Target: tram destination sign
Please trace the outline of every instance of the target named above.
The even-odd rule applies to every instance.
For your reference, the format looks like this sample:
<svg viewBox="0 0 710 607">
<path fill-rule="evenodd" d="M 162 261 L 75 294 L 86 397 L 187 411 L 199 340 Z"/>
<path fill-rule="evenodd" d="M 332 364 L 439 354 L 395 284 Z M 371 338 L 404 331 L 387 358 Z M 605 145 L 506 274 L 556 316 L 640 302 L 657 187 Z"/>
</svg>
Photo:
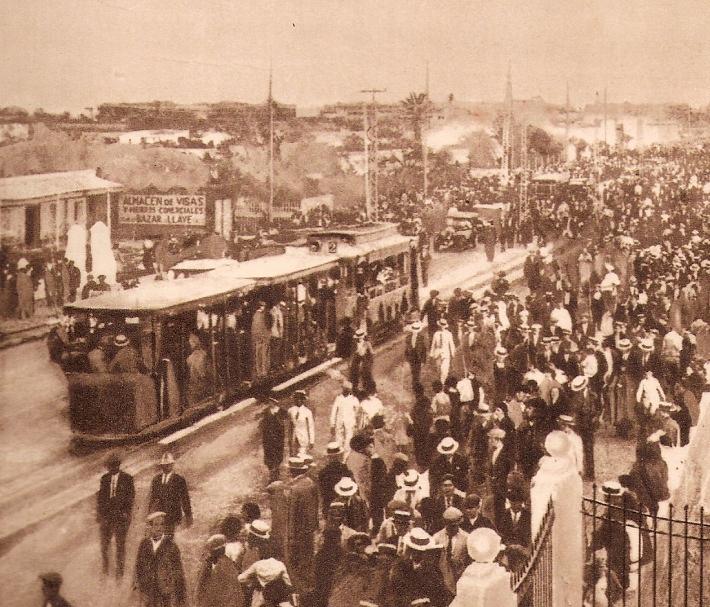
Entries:
<svg viewBox="0 0 710 607">
<path fill-rule="evenodd" d="M 123 194 L 119 196 L 118 211 L 119 222 L 126 224 L 154 224 L 180 226 L 206 226 L 206 195 L 191 195 L 173 194 L 165 195 Z"/>
</svg>

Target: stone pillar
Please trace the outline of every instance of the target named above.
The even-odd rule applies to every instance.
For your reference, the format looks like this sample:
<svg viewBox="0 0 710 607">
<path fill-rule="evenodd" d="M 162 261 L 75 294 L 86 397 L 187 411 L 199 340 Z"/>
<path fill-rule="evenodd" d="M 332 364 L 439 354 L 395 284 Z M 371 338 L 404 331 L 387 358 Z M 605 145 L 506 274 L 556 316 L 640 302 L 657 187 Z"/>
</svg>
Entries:
<svg viewBox="0 0 710 607">
<path fill-rule="evenodd" d="M 549 455 L 541 458 L 539 470 L 533 479 L 531 487 L 531 522 L 533 539 L 538 531 L 550 500 L 552 500 L 554 511 L 554 521 L 552 531 L 552 594 L 554 607 L 576 607 L 582 604 L 583 593 L 584 533 L 582 509 L 583 483 L 575 465 L 569 457 L 569 441 L 563 432 L 556 431 L 549 434 L 544 445 Z"/>
<path fill-rule="evenodd" d="M 475 562 L 468 566 L 457 583 L 456 596 L 448 607 L 517 607 L 517 595 L 511 590 L 511 574 L 496 563 L 481 563 Z"/>
</svg>

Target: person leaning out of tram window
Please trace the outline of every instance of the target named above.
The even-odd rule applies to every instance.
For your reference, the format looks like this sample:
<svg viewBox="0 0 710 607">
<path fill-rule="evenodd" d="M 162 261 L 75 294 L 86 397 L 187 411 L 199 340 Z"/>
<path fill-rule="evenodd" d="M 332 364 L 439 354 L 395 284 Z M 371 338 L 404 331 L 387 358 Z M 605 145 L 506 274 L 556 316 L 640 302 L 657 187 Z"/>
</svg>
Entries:
<svg viewBox="0 0 710 607">
<path fill-rule="evenodd" d="M 211 375 L 211 368 L 208 356 L 199 337 L 195 334 L 191 333 L 188 338 L 191 352 L 186 361 L 188 373 L 188 397 L 190 402 L 197 402 L 206 397 L 210 393 Z"/>
<path fill-rule="evenodd" d="M 113 344 L 117 349 L 116 353 L 108 366 L 108 372 L 113 373 L 145 373 L 146 369 L 137 350 L 133 346 L 127 336 L 123 334 L 118 334 L 114 339 Z"/>
</svg>

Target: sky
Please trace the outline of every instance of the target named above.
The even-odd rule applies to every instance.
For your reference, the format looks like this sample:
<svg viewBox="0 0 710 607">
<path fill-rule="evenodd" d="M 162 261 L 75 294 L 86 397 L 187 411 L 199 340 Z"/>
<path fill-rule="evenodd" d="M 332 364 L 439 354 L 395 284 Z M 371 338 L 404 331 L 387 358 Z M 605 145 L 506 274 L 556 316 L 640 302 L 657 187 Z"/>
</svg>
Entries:
<svg viewBox="0 0 710 607">
<path fill-rule="evenodd" d="M 80 111 L 103 102 L 168 100 L 184 103 L 226 100 L 261 102 L 267 95 L 269 64 L 273 66 L 274 98 L 301 106 L 362 99 L 361 88 L 388 89 L 378 97 L 382 102 L 401 100 L 410 92 L 424 90 L 425 66 L 429 64 L 431 98 L 442 101 L 452 92 L 457 100 L 502 101 L 507 67 L 510 62 L 515 99 L 539 95 L 551 102 L 563 103 L 567 81 L 574 106 L 593 101 L 595 93 L 607 87 L 609 101 L 710 103 L 710 0 L 66 0 L 4 0 L 0 24 L 0 106 L 17 105 L 31 109 Z"/>
</svg>

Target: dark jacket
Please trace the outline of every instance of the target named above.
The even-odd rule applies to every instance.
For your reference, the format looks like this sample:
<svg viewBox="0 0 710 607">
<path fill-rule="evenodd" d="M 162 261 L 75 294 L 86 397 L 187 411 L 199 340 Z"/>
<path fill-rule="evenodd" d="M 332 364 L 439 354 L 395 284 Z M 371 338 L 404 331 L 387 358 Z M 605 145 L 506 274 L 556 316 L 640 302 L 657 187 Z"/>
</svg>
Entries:
<svg viewBox="0 0 710 607">
<path fill-rule="evenodd" d="M 530 511 L 526 509 L 521 509 L 519 518 L 517 522 L 513 524 L 512 514 L 509 509 L 505 509 L 501 514 L 499 524 L 499 532 L 503 542 L 506 546 L 519 545 L 526 547 L 530 545 L 531 541 L 531 518 Z"/>
<path fill-rule="evenodd" d="M 108 472 L 101 477 L 99 490 L 97 494 L 97 519 L 101 522 L 130 522 L 135 495 L 133 476 L 119 470 L 114 499 L 110 499 L 111 474 Z"/>
<path fill-rule="evenodd" d="M 289 418 L 287 413 L 281 408 L 275 414 L 267 409 L 264 413 L 260 423 L 262 435 L 262 441 L 265 465 L 270 469 L 274 468 L 280 465 L 283 460 L 284 454 L 286 436 Z"/>
<path fill-rule="evenodd" d="M 496 530 L 494 523 L 490 519 L 479 513 L 473 523 L 465 516 L 460 525 L 460 528 L 470 534 L 473 530 L 480 528 L 488 528 Z"/>
<path fill-rule="evenodd" d="M 330 503 L 336 499 L 336 495 L 333 487 L 344 477 L 354 478 L 353 474 L 347 466 L 342 461 L 330 461 L 322 468 L 318 474 L 318 483 L 323 513 L 326 517 Z"/>
<path fill-rule="evenodd" d="M 429 598 L 432 607 L 446 607 L 451 601 L 452 597 L 444 582 L 443 575 L 436 563 L 422 563 L 420 567 L 415 569 L 410 559 L 398 561 L 393 567 L 390 576 L 391 596 L 396 597 L 396 602 L 391 607 L 410 607 L 412 601 L 421 598 Z"/>
<path fill-rule="evenodd" d="M 149 510 L 152 512 L 161 511 L 166 513 L 166 523 L 168 526 L 180 524 L 184 515 L 189 525 L 192 523 L 192 515 L 191 504 L 187 484 L 184 478 L 180 475 L 173 472 L 165 485 L 162 481 L 163 474 L 159 473 L 152 480 L 149 499 Z"/>
<path fill-rule="evenodd" d="M 421 330 L 415 338 L 415 344 L 413 348 L 412 343 L 412 334 L 405 334 L 405 358 L 411 363 L 418 363 L 423 364 L 427 359 L 429 349 L 426 336 Z"/>
<path fill-rule="evenodd" d="M 171 597 L 174 604 L 183 605 L 186 599 L 186 586 L 180 552 L 176 545 L 169 536 L 164 536 L 157 550 L 154 553 L 151 538 L 144 538 L 139 545 L 135 571 L 137 587 L 146 599 L 148 607 L 160 607 L 164 606 L 163 597 Z"/>
<path fill-rule="evenodd" d="M 453 481 L 456 488 L 465 493 L 468 487 L 468 473 L 469 467 L 466 458 L 456 451 L 449 462 L 446 455 L 437 453 L 432 462 L 429 470 L 430 494 L 435 497 L 439 488 L 444 476 L 447 474 L 453 475 Z"/>
</svg>

